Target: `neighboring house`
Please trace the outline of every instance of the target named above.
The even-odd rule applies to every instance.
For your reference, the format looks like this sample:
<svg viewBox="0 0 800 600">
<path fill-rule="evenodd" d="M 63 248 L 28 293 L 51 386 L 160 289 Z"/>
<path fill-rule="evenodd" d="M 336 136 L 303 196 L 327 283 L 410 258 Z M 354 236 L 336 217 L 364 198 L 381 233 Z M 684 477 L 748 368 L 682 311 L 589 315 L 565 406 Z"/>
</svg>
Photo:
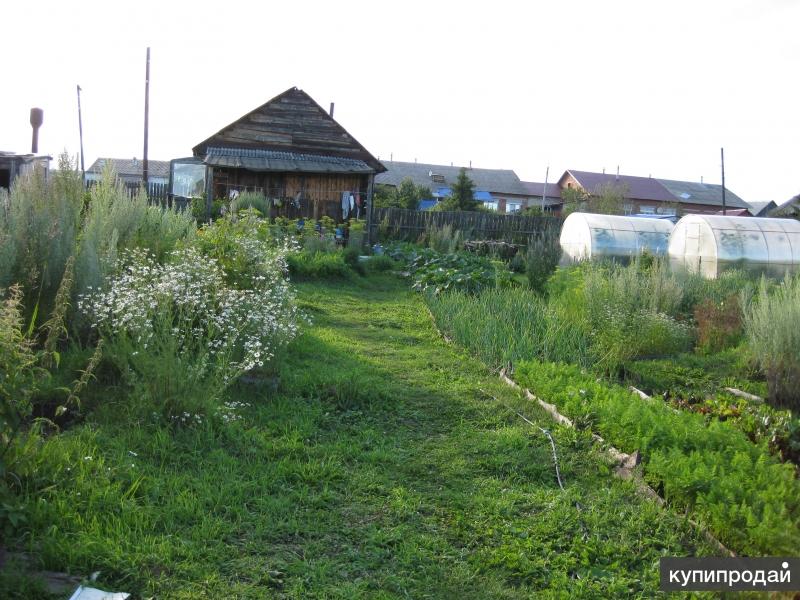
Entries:
<svg viewBox="0 0 800 600">
<path fill-rule="evenodd" d="M 536 201 L 536 196 L 530 193 L 513 170 L 474 168 L 466 168 L 467 174 L 475 185 L 475 198 L 483 203 L 488 208 L 502 212 L 512 213 L 526 207 L 532 201 Z M 409 178 L 415 185 L 425 187 L 431 190 L 432 198 L 421 201 L 421 209 L 431 208 L 440 200 L 448 196 L 452 185 L 456 180 L 462 167 L 394 161 L 384 163 L 386 171 L 376 176 L 374 183 L 397 188 L 403 180 Z"/>
<path fill-rule="evenodd" d="M 86 181 L 99 181 L 102 177 L 103 171 L 108 167 L 112 168 L 120 180 L 128 186 L 137 186 L 142 182 L 143 174 L 143 162 L 135 157 L 131 159 L 99 158 L 86 171 Z M 169 161 L 155 160 L 148 159 L 148 183 L 153 184 L 167 184 L 169 179 Z"/>
<path fill-rule="evenodd" d="M 544 196 L 544 211 L 555 211 L 559 210 L 563 202 L 561 195 L 561 190 L 557 183 L 551 183 L 527 182 L 523 181 L 522 185 L 531 196 L 532 198 L 529 203 L 529 206 L 542 207 L 542 199 Z"/>
<path fill-rule="evenodd" d="M 797 219 L 800 219 L 800 193 L 798 195 L 775 207 L 769 214 L 769 216 L 778 217 L 789 217 Z"/>
<path fill-rule="evenodd" d="M 325 214 L 338 220 L 348 217 L 351 212 L 364 215 L 363 209 L 369 204 L 374 175 L 387 169 L 303 90 L 293 87 L 233 122 L 193 148 L 193 158 L 172 160 L 173 175 L 170 192 L 178 198 L 183 190 L 205 189 L 208 199 L 226 199 L 248 191 L 254 191 L 264 195 L 269 201 L 271 216 L 310 217 L 318 218 Z"/>
<path fill-rule="evenodd" d="M 748 202 L 752 215 L 756 217 L 768 217 L 771 211 L 777 208 L 777 204 L 773 201 L 769 201 L 767 202 Z"/>
<path fill-rule="evenodd" d="M 12 183 L 17 176 L 23 175 L 39 165 L 43 167 L 47 173 L 49 167 L 49 163 L 52 157 L 48 156 L 39 156 L 32 154 L 17 154 L 12 152 L 0 151 L 0 188 L 10 189 Z"/>
<path fill-rule="evenodd" d="M 722 209 L 722 189 L 720 185 L 624 175 L 619 175 L 571 170 L 567 170 L 558 181 L 558 185 L 561 190 L 570 189 L 579 189 L 593 196 L 600 195 L 605 187 L 619 188 L 623 197 L 625 214 L 655 214 L 674 215 L 679 212 L 685 214 L 691 213 L 714 214 Z M 726 210 L 749 209 L 748 205 L 735 194 L 726 188 L 725 195 Z"/>
</svg>

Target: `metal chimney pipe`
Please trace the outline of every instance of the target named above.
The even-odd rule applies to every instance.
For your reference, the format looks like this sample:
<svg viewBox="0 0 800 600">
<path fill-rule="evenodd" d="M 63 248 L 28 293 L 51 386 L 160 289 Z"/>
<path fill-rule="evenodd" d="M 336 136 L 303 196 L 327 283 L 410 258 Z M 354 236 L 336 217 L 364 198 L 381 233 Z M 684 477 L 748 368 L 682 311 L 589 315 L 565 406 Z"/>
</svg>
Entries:
<svg viewBox="0 0 800 600">
<path fill-rule="evenodd" d="M 334 115 L 334 102 L 331 102 L 330 105 L 330 109 L 329 113 L 330 117 L 333 117 Z"/>
<path fill-rule="evenodd" d="M 31 108 L 30 113 L 30 123 L 33 129 L 32 132 L 32 137 L 31 152 L 34 154 L 38 153 L 38 135 L 39 129 L 43 123 L 43 109 L 39 108 Z"/>
</svg>

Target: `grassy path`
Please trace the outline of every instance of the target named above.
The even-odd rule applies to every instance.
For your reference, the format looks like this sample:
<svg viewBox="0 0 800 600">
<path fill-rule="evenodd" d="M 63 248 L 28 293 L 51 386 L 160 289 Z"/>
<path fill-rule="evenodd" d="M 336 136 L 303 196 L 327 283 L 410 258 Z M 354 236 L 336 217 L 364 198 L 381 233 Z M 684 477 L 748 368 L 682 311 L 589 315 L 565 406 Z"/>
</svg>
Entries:
<svg viewBox="0 0 800 600">
<path fill-rule="evenodd" d="M 658 556 L 709 552 L 682 520 L 635 496 L 628 485 L 609 476 L 609 467 L 583 436 L 567 430 L 554 430 L 566 492 L 558 490 L 548 439 L 487 396 L 480 389 L 516 407 L 547 428 L 553 426 L 545 415 L 498 381 L 482 364 L 439 339 L 422 301 L 395 279 L 377 277 L 350 283 L 308 283 L 300 285 L 300 301 L 314 322 L 292 346 L 281 367 L 277 389 L 241 385 L 235 399 L 249 403 L 240 421 L 173 432 L 149 426 L 115 425 L 113 402 L 90 423 L 49 441 L 44 450 L 43 473 L 62 482 L 32 501 L 34 533 L 24 542 L 45 568 L 85 573 L 100 569 L 103 586 L 161 598 L 404 598 L 653 597 L 656 593 Z"/>
</svg>

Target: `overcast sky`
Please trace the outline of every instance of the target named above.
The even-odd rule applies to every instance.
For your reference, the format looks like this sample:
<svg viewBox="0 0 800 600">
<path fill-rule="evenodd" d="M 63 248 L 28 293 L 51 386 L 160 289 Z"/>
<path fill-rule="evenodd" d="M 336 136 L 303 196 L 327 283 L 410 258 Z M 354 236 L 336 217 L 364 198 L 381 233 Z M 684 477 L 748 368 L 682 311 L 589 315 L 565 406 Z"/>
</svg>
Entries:
<svg viewBox="0 0 800 600">
<path fill-rule="evenodd" d="M 142 157 L 145 52 L 151 46 L 150 158 L 163 160 L 190 155 L 194 145 L 291 86 L 302 88 L 324 107 L 335 101 L 335 118 L 380 160 L 399 160 L 513 169 L 524 180 L 543 181 L 549 165 L 551 182 L 568 168 L 656 177 L 720 183 L 720 146 L 725 148 L 727 187 L 748 201 L 783 201 L 800 192 L 800 0 L 581 0 L 461 2 L 238 2 L 106 2 L 6 2 L 2 9 L 3 82 L 0 97 L 0 150 L 30 151 L 29 108 L 44 108 L 39 151 L 56 155 L 66 148 L 72 155 L 79 151 L 76 84 L 81 84 L 86 168 L 98 157 Z"/>
</svg>

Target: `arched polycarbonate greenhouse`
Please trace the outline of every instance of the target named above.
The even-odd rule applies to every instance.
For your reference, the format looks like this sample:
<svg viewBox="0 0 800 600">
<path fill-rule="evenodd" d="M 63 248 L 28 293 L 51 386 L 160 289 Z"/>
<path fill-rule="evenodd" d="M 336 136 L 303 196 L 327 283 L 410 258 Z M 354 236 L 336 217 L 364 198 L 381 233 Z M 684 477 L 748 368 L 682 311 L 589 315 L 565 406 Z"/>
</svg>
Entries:
<svg viewBox="0 0 800 600">
<path fill-rule="evenodd" d="M 792 219 L 737 217 L 710 215 L 687 215 L 676 224 L 671 236 L 668 251 L 672 266 L 685 268 L 713 279 L 725 268 L 736 267 L 758 270 L 777 275 L 800 269 L 800 222 Z"/>
<path fill-rule="evenodd" d="M 604 257 L 632 257 L 647 251 L 655 255 L 665 255 L 669 244 L 669 237 L 674 225 L 668 219 L 634 217 L 572 212 L 565 220 L 561 230 L 560 243 L 566 258 L 573 261 Z"/>
</svg>

